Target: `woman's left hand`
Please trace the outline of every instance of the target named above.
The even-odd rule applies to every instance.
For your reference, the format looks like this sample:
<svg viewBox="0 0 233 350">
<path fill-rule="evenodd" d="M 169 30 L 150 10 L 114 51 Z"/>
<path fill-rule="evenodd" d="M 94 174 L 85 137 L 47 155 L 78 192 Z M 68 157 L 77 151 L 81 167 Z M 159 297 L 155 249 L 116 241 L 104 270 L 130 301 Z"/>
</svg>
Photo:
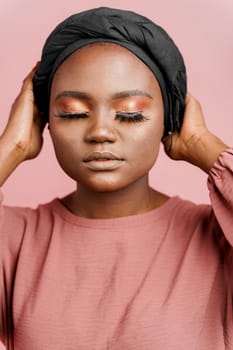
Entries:
<svg viewBox="0 0 233 350">
<path fill-rule="evenodd" d="M 189 94 L 187 94 L 183 121 L 181 130 L 165 137 L 162 141 L 163 141 L 165 151 L 169 157 L 175 160 L 183 160 L 199 167 L 203 170 L 208 173 L 220 154 L 229 147 L 225 144 L 217 137 L 210 132 L 206 127 L 203 114 L 200 103 L 195 98 Z"/>
</svg>

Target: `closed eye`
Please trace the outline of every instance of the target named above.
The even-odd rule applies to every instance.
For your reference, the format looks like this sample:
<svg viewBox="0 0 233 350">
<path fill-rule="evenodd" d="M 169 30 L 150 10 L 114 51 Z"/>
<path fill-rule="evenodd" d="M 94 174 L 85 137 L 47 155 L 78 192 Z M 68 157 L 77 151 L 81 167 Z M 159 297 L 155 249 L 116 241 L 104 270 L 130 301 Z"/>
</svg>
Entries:
<svg viewBox="0 0 233 350">
<path fill-rule="evenodd" d="M 116 118 L 121 122 L 126 122 L 131 123 L 140 122 L 148 120 L 149 119 L 144 116 L 143 117 L 142 111 L 130 112 L 125 112 L 117 111 L 116 114 Z"/>
<path fill-rule="evenodd" d="M 55 117 L 62 118 L 73 119 L 77 119 L 75 118 L 80 119 L 78 118 L 83 119 L 88 117 L 88 112 L 63 112 L 65 113 L 56 114 Z"/>
<path fill-rule="evenodd" d="M 142 113 L 142 111 L 130 112 L 117 111 L 116 114 L 116 119 L 117 119 L 121 122 L 126 122 L 131 123 L 142 122 L 148 120 Z M 60 118 L 75 119 L 84 119 L 88 117 L 90 113 L 86 112 L 64 112 L 62 113 L 57 114 L 54 116 Z"/>
</svg>

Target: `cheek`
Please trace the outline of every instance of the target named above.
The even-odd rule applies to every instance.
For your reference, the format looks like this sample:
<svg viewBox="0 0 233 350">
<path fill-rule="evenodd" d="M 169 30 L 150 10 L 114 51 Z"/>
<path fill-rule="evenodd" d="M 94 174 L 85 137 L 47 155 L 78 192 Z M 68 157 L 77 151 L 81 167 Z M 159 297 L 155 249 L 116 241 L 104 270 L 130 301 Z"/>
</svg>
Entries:
<svg viewBox="0 0 233 350">
<path fill-rule="evenodd" d="M 159 122 L 151 120 L 145 122 L 144 126 L 141 128 L 139 127 L 134 130 L 131 134 L 130 139 L 134 145 L 135 146 L 131 149 L 135 151 L 135 147 L 137 148 L 137 152 L 145 152 L 149 150 L 147 149 L 155 149 L 159 147 L 163 134 L 163 124 Z"/>
<path fill-rule="evenodd" d="M 51 123 L 50 130 L 50 134 L 53 145 L 58 162 L 63 166 L 69 166 L 69 164 L 73 161 L 77 161 L 79 154 L 78 150 L 79 150 L 81 145 L 80 142 L 80 136 L 76 129 L 77 128 L 64 127 L 64 124 L 60 129 L 60 127 L 56 125 L 56 126 Z"/>
<path fill-rule="evenodd" d="M 82 131 L 80 125 L 78 127 L 75 122 L 68 122 L 65 120 L 51 120 L 50 123 L 50 135 L 52 140 L 55 145 L 72 145 L 78 143 L 81 138 Z"/>
<path fill-rule="evenodd" d="M 141 129 L 139 128 L 133 133 L 130 139 L 130 143 L 131 143 L 129 147 L 130 151 L 130 158 L 137 162 L 137 167 L 143 171 L 147 171 L 151 169 L 157 159 L 160 148 L 161 140 L 163 133 L 163 126 L 162 122 L 160 123 L 153 121 L 148 121 L 146 127 Z"/>
<path fill-rule="evenodd" d="M 76 181 L 78 181 L 77 174 L 77 169 L 79 169 L 80 159 L 80 153 L 77 151 L 80 147 L 76 139 L 76 142 L 73 141 L 73 138 L 69 137 L 66 137 L 57 131 L 52 130 L 50 133 L 57 161 L 61 168 L 68 176 Z"/>
</svg>

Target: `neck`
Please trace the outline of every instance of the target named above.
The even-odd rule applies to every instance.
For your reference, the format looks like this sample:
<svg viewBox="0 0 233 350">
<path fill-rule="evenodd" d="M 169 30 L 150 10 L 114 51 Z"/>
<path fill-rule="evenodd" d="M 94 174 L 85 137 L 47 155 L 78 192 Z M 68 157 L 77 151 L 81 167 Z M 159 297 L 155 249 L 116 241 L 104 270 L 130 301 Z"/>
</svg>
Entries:
<svg viewBox="0 0 233 350">
<path fill-rule="evenodd" d="M 110 218 L 126 216 L 139 214 L 150 210 L 162 204 L 168 197 L 152 189 L 148 183 L 148 179 L 141 179 L 141 183 L 137 183 L 133 184 L 129 187 L 124 188 L 117 191 L 109 192 L 97 192 L 93 191 L 89 188 L 79 185 L 77 190 L 62 200 L 65 206 L 76 215 L 91 218 Z"/>
</svg>

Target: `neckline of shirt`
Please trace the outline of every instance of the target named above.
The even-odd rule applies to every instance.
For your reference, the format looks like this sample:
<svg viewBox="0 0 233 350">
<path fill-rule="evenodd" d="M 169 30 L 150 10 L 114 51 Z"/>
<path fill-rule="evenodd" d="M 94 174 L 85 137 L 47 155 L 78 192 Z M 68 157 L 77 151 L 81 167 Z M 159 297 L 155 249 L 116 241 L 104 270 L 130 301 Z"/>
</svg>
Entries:
<svg viewBox="0 0 233 350">
<path fill-rule="evenodd" d="M 144 225 L 148 223 L 157 221 L 162 220 L 166 217 L 168 217 L 170 212 L 174 209 L 181 200 L 180 196 L 173 196 L 168 199 L 164 204 L 149 211 L 142 213 L 128 216 L 112 218 L 91 218 L 78 216 L 73 213 L 63 205 L 60 198 L 55 198 L 51 203 L 54 210 L 62 219 L 74 225 L 85 227 L 99 228 L 120 227 L 135 227 Z"/>
</svg>

